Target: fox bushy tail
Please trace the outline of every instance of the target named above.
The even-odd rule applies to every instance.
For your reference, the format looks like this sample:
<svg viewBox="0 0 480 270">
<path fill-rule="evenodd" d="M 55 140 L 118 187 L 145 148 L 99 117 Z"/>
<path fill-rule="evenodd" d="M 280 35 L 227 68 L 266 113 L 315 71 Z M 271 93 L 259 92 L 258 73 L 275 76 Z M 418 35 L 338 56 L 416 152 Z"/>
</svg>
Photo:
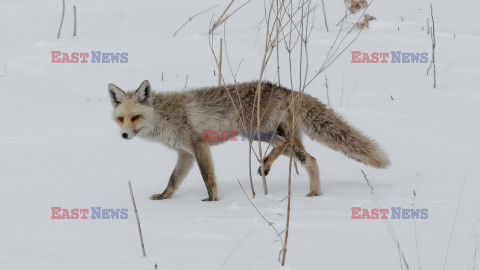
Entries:
<svg viewBox="0 0 480 270">
<path fill-rule="evenodd" d="M 385 168 L 389 166 L 390 162 L 388 156 L 377 143 L 351 126 L 337 114 L 315 98 L 306 94 L 301 97 L 300 119 L 301 118 L 300 128 L 311 138 L 320 142 L 335 150 L 343 152 L 347 156 L 362 163 L 378 168 Z"/>
</svg>

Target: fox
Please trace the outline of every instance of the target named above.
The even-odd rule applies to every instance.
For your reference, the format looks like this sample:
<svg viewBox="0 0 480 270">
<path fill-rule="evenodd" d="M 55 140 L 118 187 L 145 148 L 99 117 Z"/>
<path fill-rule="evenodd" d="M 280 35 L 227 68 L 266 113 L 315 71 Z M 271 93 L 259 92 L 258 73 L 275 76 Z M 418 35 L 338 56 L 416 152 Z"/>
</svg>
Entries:
<svg viewBox="0 0 480 270">
<path fill-rule="evenodd" d="M 179 92 L 153 92 L 150 82 L 145 79 L 135 91 L 124 91 L 112 83 L 107 86 L 113 108 L 112 117 L 120 128 L 120 134 L 123 139 L 130 140 L 135 137 L 161 143 L 177 152 L 177 161 L 166 188 L 162 193 L 151 195 L 150 200 L 161 200 L 171 198 L 179 187 L 196 161 L 207 190 L 208 196 L 204 201 L 218 201 L 217 187 L 210 147 L 229 140 L 205 140 L 202 136 L 202 131 L 208 129 L 217 131 L 228 130 L 238 134 L 243 127 L 257 127 L 256 113 L 257 105 L 253 106 L 256 97 L 258 81 L 202 88 Z M 263 158 L 263 169 L 259 167 L 257 173 L 267 175 L 276 159 L 281 155 L 292 156 L 307 172 L 309 180 L 309 192 L 307 196 L 321 196 L 319 168 L 315 158 L 306 151 L 302 141 L 302 133 L 307 134 L 312 140 L 322 143 L 332 149 L 340 152 L 352 159 L 375 168 L 387 168 L 390 164 L 389 156 L 377 143 L 347 123 L 340 115 L 313 96 L 295 91 L 267 81 L 261 81 L 260 104 L 262 117 L 260 119 L 260 130 L 276 131 L 275 140 L 264 138 L 257 138 L 272 145 L 272 151 Z M 294 102 L 299 102 L 299 106 L 293 106 Z M 296 125 L 292 118 L 296 115 Z"/>
</svg>

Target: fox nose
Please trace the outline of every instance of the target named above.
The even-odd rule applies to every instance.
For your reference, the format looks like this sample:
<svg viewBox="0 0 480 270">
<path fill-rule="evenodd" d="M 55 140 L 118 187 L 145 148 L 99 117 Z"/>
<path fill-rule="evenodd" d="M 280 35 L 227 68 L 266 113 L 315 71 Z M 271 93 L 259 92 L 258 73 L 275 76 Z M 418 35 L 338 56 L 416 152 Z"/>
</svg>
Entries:
<svg viewBox="0 0 480 270">
<path fill-rule="evenodd" d="M 128 138 L 128 134 L 127 133 L 123 133 L 122 136 L 125 140 L 126 139 Z"/>
</svg>

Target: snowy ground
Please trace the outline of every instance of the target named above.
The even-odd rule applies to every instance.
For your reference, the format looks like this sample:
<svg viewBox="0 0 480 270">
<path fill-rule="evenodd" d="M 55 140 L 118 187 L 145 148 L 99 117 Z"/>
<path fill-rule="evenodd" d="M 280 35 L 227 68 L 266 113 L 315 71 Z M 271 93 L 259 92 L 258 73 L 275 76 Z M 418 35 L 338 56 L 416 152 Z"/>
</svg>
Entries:
<svg viewBox="0 0 480 270">
<path fill-rule="evenodd" d="M 148 196 L 163 191 L 175 163 L 176 153 L 161 145 L 135 139 L 124 141 L 110 117 L 111 108 L 106 85 L 112 82 L 125 89 L 134 89 L 147 78 L 156 90 L 183 91 L 188 74 L 187 88 L 215 85 L 217 80 L 213 73 L 216 68 L 208 43 L 207 29 L 213 13 L 217 18 L 227 2 L 182 0 L 176 1 L 68 1 L 61 39 L 56 39 L 62 1 L 3 1 L 0 9 L 0 207 L 0 269 L 153 269 L 156 263 L 159 269 L 218 269 L 226 259 L 223 269 L 277 269 L 280 246 L 272 230 L 256 213 L 239 187 L 237 180 L 248 186 L 248 150 L 245 143 L 233 142 L 212 148 L 221 201 L 211 203 L 201 202 L 207 193 L 196 166 L 172 199 L 152 202 Z M 476 236 L 480 231 L 480 226 L 474 226 L 480 215 L 479 163 L 480 67 L 477 50 L 480 46 L 479 2 L 473 0 L 457 1 L 433 0 L 437 32 L 438 89 L 432 89 L 432 75 L 425 76 L 428 64 L 351 64 L 350 50 L 388 52 L 395 50 L 431 53 L 431 43 L 425 29 L 429 10 L 429 1 L 390 1 L 374 1 L 368 13 L 378 18 L 327 72 L 331 105 L 353 125 L 377 140 L 391 156 L 392 165 L 387 171 L 368 168 L 305 138 L 308 151 L 317 158 L 320 167 L 323 196 L 307 199 L 308 185 L 306 172 L 300 168 L 300 176 L 294 176 L 291 225 L 286 269 L 400 269 L 398 252 L 383 220 L 352 220 L 350 207 L 376 208 L 375 204 L 359 170 L 365 170 L 383 207 L 412 207 L 414 189 L 416 193 L 416 208 L 428 208 L 428 219 L 416 221 L 418 249 L 415 240 L 414 220 L 390 220 L 412 269 L 439 269 L 443 267 L 464 177 L 466 181 L 445 269 L 473 269 Z M 263 1 L 254 0 L 229 20 L 227 27 L 227 47 L 230 60 L 234 68 L 243 59 L 238 75 L 240 81 L 257 79 L 261 61 L 263 36 L 255 30 L 263 15 Z M 288 160 L 280 157 L 268 177 L 270 195 L 262 195 L 260 178 L 256 176 L 256 205 L 281 231 L 285 225 L 286 201 L 280 202 L 286 195 Z M 325 33 L 322 14 L 318 11 L 310 46 L 311 69 L 315 70 L 335 36 L 335 25 L 342 16 L 342 1 L 325 0 L 331 32 Z M 88 52 L 128 52 L 128 64 L 51 64 L 51 51 Z M 51 206 L 65 208 L 128 208 L 128 219 L 84 220 L 51 220 Z M 137 229 L 127 184 L 130 179 L 133 185 L 143 229 L 147 258 L 141 256 Z M 326 103 L 324 80 L 322 76 L 306 90 Z M 173 33 L 191 16 L 216 4 L 222 5 L 196 18 L 172 38 Z M 78 7 L 78 37 L 72 37 L 72 4 Z M 275 69 L 267 69 L 267 78 L 274 81 Z M 224 29 L 219 28 L 215 37 L 216 47 Z M 284 68 L 282 78 L 288 74 Z"/>
</svg>

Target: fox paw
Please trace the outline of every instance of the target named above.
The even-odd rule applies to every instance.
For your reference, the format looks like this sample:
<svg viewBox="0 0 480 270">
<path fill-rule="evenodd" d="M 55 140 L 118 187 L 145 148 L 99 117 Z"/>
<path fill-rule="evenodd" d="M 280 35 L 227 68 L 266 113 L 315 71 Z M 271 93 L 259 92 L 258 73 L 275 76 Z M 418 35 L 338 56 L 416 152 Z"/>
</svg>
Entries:
<svg viewBox="0 0 480 270">
<path fill-rule="evenodd" d="M 318 196 L 322 195 L 320 193 L 320 191 L 312 191 L 310 192 L 305 196 L 309 197 Z"/>
<path fill-rule="evenodd" d="M 172 196 L 171 194 L 167 194 L 164 193 L 160 194 L 156 194 L 151 196 L 150 199 L 153 200 L 161 200 L 171 198 Z"/>
<path fill-rule="evenodd" d="M 267 176 L 270 170 L 269 168 L 265 168 L 264 172 L 265 176 Z M 257 171 L 257 174 L 260 176 L 262 176 L 261 169 L 261 167 L 259 167 Z"/>
<path fill-rule="evenodd" d="M 216 197 L 212 198 L 208 197 L 210 198 L 203 199 L 202 201 L 218 201 L 218 198 Z"/>
</svg>

